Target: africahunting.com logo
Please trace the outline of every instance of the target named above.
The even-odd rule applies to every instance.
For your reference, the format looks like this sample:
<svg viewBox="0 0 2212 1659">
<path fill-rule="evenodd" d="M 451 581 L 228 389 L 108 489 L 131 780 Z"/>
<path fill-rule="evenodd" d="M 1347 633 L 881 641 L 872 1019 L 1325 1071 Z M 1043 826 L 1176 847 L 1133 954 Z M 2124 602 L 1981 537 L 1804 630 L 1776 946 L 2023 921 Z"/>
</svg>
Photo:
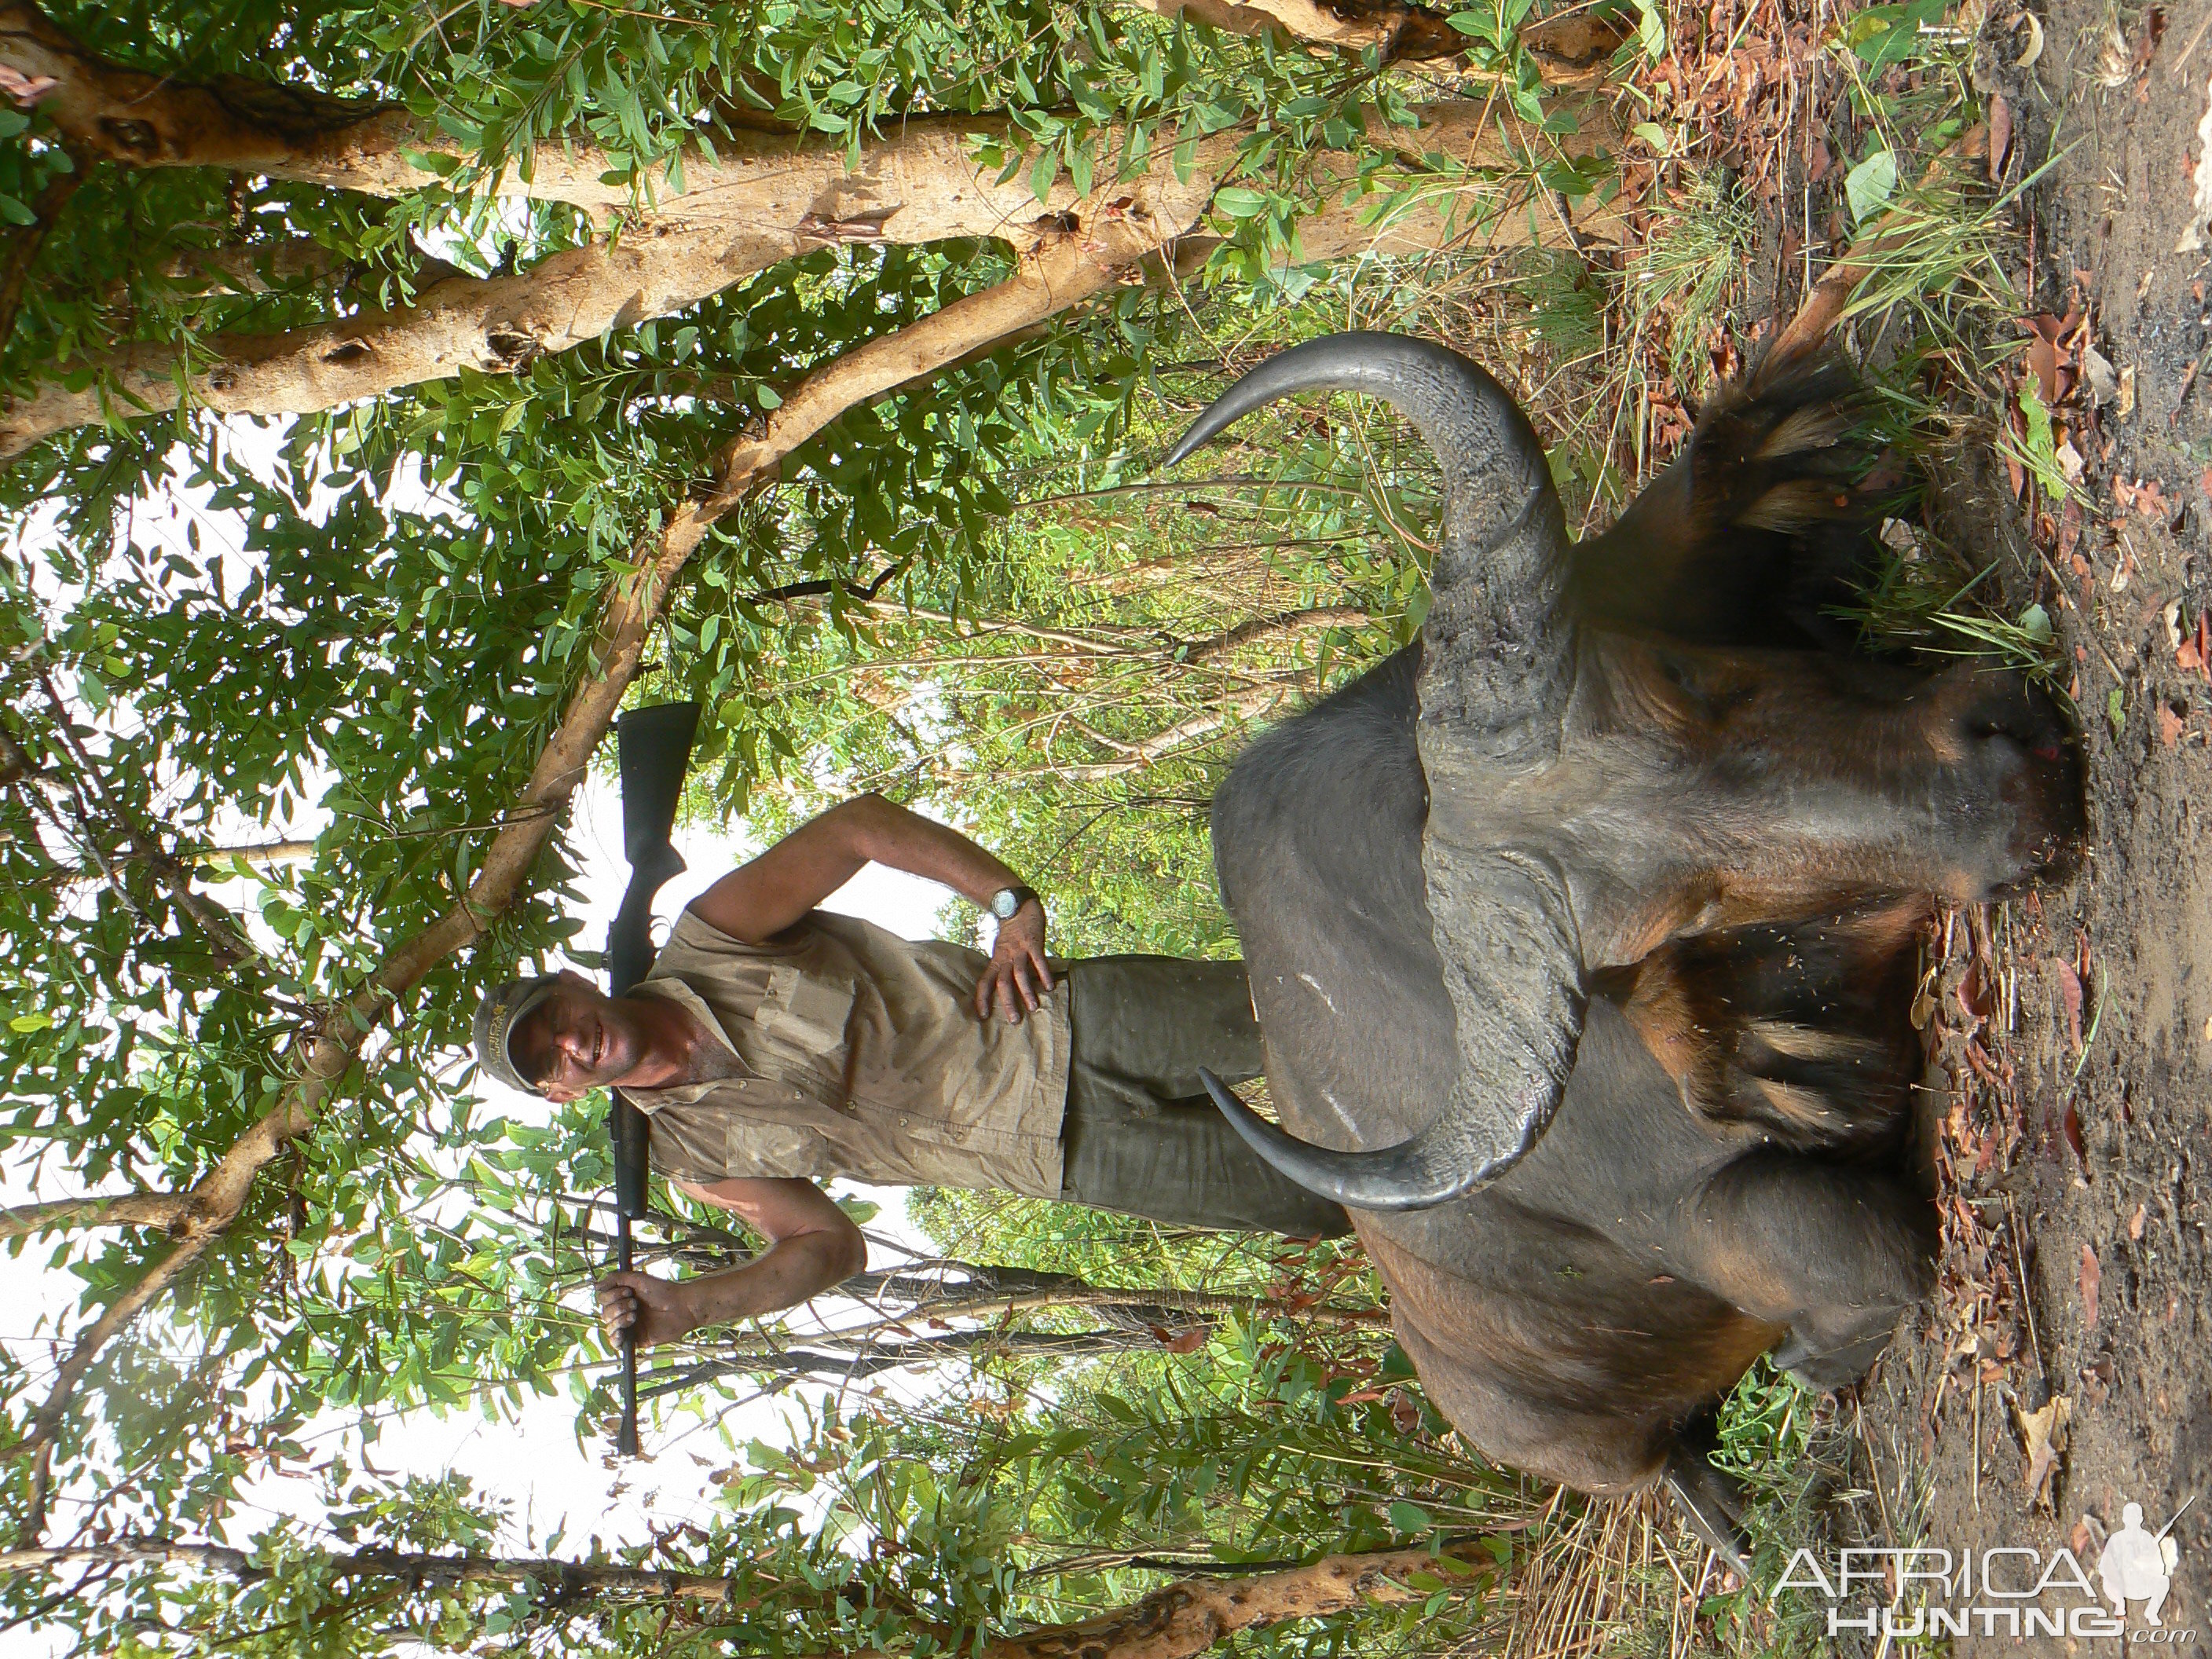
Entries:
<svg viewBox="0 0 2212 1659">
<path fill-rule="evenodd" d="M 2074 1550 L 2005 1547 L 1956 1552 L 1936 1547 L 1843 1548 L 1825 1567 L 1811 1549 L 1799 1549 L 1768 1593 L 1770 1601 L 1789 1590 L 1825 1600 L 1828 1635 L 1850 1632 L 1887 1638 L 1978 1637 L 2111 1638 L 2133 1644 L 2188 1646 L 2197 1640 L 2194 1628 L 2167 1625 L 2162 1616 L 2173 1585 L 2180 1551 L 2172 1529 L 2193 1498 L 2154 1532 L 2146 1529 L 2142 1505 L 2129 1501 L 2122 1510 L 2122 1523 L 2096 1552 L 2094 1580 Z"/>
</svg>

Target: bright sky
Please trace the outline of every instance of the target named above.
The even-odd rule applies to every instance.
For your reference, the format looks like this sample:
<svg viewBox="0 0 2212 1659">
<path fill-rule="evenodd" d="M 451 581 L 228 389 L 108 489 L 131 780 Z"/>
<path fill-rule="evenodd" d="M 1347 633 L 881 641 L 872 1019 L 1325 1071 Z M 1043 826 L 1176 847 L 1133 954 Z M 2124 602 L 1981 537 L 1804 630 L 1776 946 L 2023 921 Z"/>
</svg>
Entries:
<svg viewBox="0 0 2212 1659">
<path fill-rule="evenodd" d="M 713 1431 L 679 1414 L 642 1428 L 647 1456 L 623 1466 L 603 1443 L 576 1444 L 574 1404 L 563 1396 L 532 1403 L 514 1423 L 417 1411 L 386 1422 L 368 1461 L 386 1475 L 459 1470 L 514 1504 L 514 1523 L 498 1546 L 520 1553 L 558 1528 L 568 1534 L 563 1552 L 580 1551 L 594 1534 L 611 1543 L 645 1540 L 652 1522 L 665 1526 L 696 1515 L 714 1502 L 708 1475 L 728 1463 Z M 44 1382 L 58 1357 L 56 1340 L 76 1329 L 81 1281 L 46 1264 L 53 1250 L 39 1240 L 20 1258 L 0 1257 L 0 1336 Z M 626 882 L 618 799 L 611 781 L 594 778 L 579 793 L 570 811 L 586 945 L 601 945 Z M 950 894 L 933 883 L 872 866 L 830 900 L 826 908 L 865 917 L 908 938 L 932 937 Z M 204 493 L 173 489 L 134 507 L 129 533 L 141 544 L 188 550 L 187 526 L 198 535 L 194 556 L 228 557 L 243 574 L 240 526 L 210 507 Z M 674 838 L 690 868 L 662 889 L 655 906 L 664 926 L 698 891 L 757 849 L 743 824 L 679 826 Z M 240 1542 L 281 1514 L 313 1524 L 320 1511 L 315 1480 L 279 1474 L 254 1480 L 226 1534 Z M 784 1441 L 799 1399 L 819 1397 L 823 1389 L 793 1389 L 781 1401 L 747 1406 L 732 1425 L 739 1437 Z M 906 1223 L 902 1194 L 838 1182 L 832 1191 L 872 1198 L 882 1208 L 868 1231 L 927 1249 Z M 55 1632 L 21 1629 L 0 1634 L 0 1659 L 58 1653 L 64 1644 Z M 22 1169 L 0 1165 L 0 1206 L 64 1195 L 51 1180 L 34 1193 Z M 321 819 L 312 808 L 288 824 L 245 826 L 238 841 L 316 834 Z M 254 884 L 233 880 L 209 890 L 257 924 Z M 346 1438 L 348 1415 L 333 1413 L 312 1428 L 308 1443 L 333 1450 Z M 507 1115 L 526 1119 L 540 1103 L 483 1082 Z M 234 423 L 231 434 L 241 449 L 274 453 L 274 435 Z M 52 520 L 35 514 L 19 545 L 34 565 Z M 73 1505 L 67 1490 L 56 1493 L 50 1541 L 67 1536 Z M 70 597 L 45 580 L 41 597 L 65 610 Z M 872 1249 L 872 1267 L 904 1258 Z M 824 1299 L 820 1311 L 833 1318 L 841 1306 Z M 590 1294 L 580 1289 L 574 1300 L 585 1310 Z M 877 1379 L 898 1393 L 896 1376 Z"/>
</svg>

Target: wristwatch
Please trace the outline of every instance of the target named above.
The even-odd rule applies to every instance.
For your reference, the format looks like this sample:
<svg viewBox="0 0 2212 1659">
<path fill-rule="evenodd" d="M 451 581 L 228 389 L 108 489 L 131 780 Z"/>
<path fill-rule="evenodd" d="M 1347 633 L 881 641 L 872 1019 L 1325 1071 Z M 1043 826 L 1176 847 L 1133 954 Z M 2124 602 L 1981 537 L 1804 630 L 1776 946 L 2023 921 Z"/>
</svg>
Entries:
<svg viewBox="0 0 2212 1659">
<path fill-rule="evenodd" d="M 1026 902 L 1036 901 L 1042 906 L 1042 901 L 1035 891 L 1027 886 L 1017 884 L 1000 890 L 993 895 L 987 907 L 990 913 L 1000 921 L 1011 920 Z"/>
</svg>

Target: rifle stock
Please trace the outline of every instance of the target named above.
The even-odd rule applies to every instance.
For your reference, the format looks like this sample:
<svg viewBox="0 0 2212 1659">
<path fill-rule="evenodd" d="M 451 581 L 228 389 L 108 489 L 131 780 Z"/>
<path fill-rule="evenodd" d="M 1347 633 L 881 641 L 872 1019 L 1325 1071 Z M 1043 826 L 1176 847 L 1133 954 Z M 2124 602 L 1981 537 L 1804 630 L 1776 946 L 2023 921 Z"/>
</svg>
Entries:
<svg viewBox="0 0 2212 1659">
<path fill-rule="evenodd" d="M 653 955 L 650 930 L 653 899 L 661 885 L 686 867 L 671 838 L 701 710 L 697 703 L 680 702 L 635 709 L 618 717 L 617 730 L 625 857 L 632 873 L 607 943 L 611 995 L 624 995 L 649 972 Z M 632 1220 L 647 1213 L 648 1126 L 645 1115 L 616 1091 L 607 1122 L 614 1155 L 618 1267 L 626 1273 L 633 1267 Z M 626 1332 L 622 1340 L 622 1416 L 617 1449 L 623 1456 L 637 1455 L 636 1346 L 634 1334 Z"/>
</svg>

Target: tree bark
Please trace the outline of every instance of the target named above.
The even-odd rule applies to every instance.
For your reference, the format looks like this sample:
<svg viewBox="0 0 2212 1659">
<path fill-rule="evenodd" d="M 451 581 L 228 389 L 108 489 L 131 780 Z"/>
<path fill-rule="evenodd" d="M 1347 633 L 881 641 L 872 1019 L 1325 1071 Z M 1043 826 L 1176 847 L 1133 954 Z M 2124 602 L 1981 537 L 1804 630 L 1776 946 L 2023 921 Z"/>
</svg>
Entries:
<svg viewBox="0 0 2212 1659">
<path fill-rule="evenodd" d="M 114 1195 L 94 1195 L 36 1203 L 0 1211 L 0 1241 L 66 1227 L 136 1226 L 172 1227 L 185 1214 L 191 1203 L 187 1194 L 137 1193 Z"/>
<path fill-rule="evenodd" d="M 315 411 L 471 369 L 507 373 L 622 326 L 676 313 L 785 259 L 840 238 L 909 245 L 956 237 L 1002 239 L 1026 257 L 1079 247 L 1109 270 L 1191 228 L 1234 164 L 1237 134 L 1218 134 L 1201 142 L 1188 183 L 1176 177 L 1170 147 L 1159 147 L 1146 173 L 1077 197 L 1063 185 L 1048 211 L 1022 185 L 1001 185 L 967 153 L 968 136 L 992 124 L 936 118 L 908 122 L 894 138 L 864 150 L 860 169 L 847 175 L 841 150 L 785 156 L 785 167 L 708 195 L 696 187 L 665 204 L 667 211 L 609 240 L 552 255 L 526 272 L 490 278 L 453 277 L 428 289 L 415 303 L 270 336 L 222 336 L 198 343 L 184 383 L 192 401 L 218 412 L 267 415 Z M 1426 195 L 1376 224 L 1350 158 L 1327 152 L 1316 156 L 1307 184 L 1322 205 L 1298 228 L 1301 256 L 1322 262 L 1370 250 L 1399 254 L 1549 239 L 1566 218 L 1583 237 L 1603 234 L 1618 216 L 1588 197 L 1574 211 L 1467 191 Z M 176 349 L 140 343 L 98 361 L 94 382 L 79 391 L 52 382 L 0 413 L 0 460 L 64 429 L 179 406 Z M 1522 175 L 1552 143 L 1513 125 L 1487 125 L 1480 105 L 1428 106 L 1417 129 L 1381 131 L 1409 161 L 1433 155 L 1504 175 Z M 1567 152 L 1588 155 L 1611 131 L 1594 125 Z M 1218 243 L 1206 238 L 1176 261 L 1188 270 Z"/>
<path fill-rule="evenodd" d="M 1486 1540 L 1474 1538 L 1442 1546 L 1328 1556 L 1304 1565 L 1237 1576 L 1212 1574 L 1178 1580 L 1130 1605 L 1084 1620 L 982 1640 L 967 1650 L 975 1659 L 1193 1659 L 1231 1635 L 1295 1619 L 1327 1617 L 1366 1606 L 1424 1602 L 1441 1583 L 1462 1595 L 1494 1583 L 1499 1565 Z M 719 1601 L 727 1599 L 739 1581 L 719 1577 L 541 1559 L 485 1558 L 371 1549 L 331 1556 L 335 1576 L 398 1579 L 412 1584 L 537 1585 L 568 1598 L 591 1597 Z M 138 1538 L 78 1547 L 0 1550 L 0 1572 L 155 1564 L 190 1565 L 250 1581 L 268 1576 L 248 1552 L 215 1545 Z M 874 1649 L 815 1659 L 891 1659 L 891 1650 Z"/>
<path fill-rule="evenodd" d="M 332 1555 L 330 1565 L 338 1576 L 399 1578 L 411 1583 L 441 1586 L 470 1583 L 514 1585 L 526 1582 L 573 1593 L 665 1599 L 721 1600 L 735 1582 L 722 1577 L 551 1559 L 458 1556 L 372 1548 Z M 0 1571 L 23 1571 L 67 1566 L 118 1566 L 153 1563 L 197 1566 L 249 1582 L 268 1577 L 251 1552 L 222 1546 L 143 1538 L 76 1547 L 33 1547 L 0 1551 Z"/>
<path fill-rule="evenodd" d="M 1182 17 L 1225 32 L 1250 37 L 1268 34 L 1354 54 L 1376 48 L 1384 62 L 1431 61 L 1461 56 L 1469 39 L 1452 27 L 1445 12 L 1396 0 L 1116 0 L 1121 3 L 1164 17 Z M 1609 59 L 1625 39 L 1619 31 L 1583 10 L 1536 21 L 1519 30 L 1519 42 L 1535 58 L 1546 86 L 1555 88 L 1592 86 L 1603 77 Z"/>
<path fill-rule="evenodd" d="M 40 106 L 65 135 L 95 155 L 141 167 L 210 166 L 392 197 L 439 182 L 439 176 L 408 160 L 406 151 L 459 159 L 461 149 L 439 130 L 421 128 L 400 108 L 234 76 L 201 84 L 127 69 L 90 53 L 27 0 L 0 3 L 0 62 L 27 76 L 52 76 L 58 84 Z M 1187 16 L 1233 33 L 1275 33 L 1349 52 L 1379 47 L 1387 58 L 1436 58 L 1457 55 L 1466 41 L 1440 12 L 1398 0 L 1125 0 L 1159 16 Z M 497 192 L 563 200 L 605 216 L 635 205 L 629 185 L 602 179 L 616 171 L 597 146 L 547 146 L 533 157 L 537 178 L 526 184 L 511 165 L 493 185 Z M 715 149 L 731 166 L 695 147 L 681 158 L 685 194 L 717 191 L 798 153 L 837 150 L 750 118 L 717 135 Z M 1521 36 L 1549 85 L 1591 86 L 1600 80 L 1620 34 L 1581 13 L 1532 23 Z"/>
</svg>

